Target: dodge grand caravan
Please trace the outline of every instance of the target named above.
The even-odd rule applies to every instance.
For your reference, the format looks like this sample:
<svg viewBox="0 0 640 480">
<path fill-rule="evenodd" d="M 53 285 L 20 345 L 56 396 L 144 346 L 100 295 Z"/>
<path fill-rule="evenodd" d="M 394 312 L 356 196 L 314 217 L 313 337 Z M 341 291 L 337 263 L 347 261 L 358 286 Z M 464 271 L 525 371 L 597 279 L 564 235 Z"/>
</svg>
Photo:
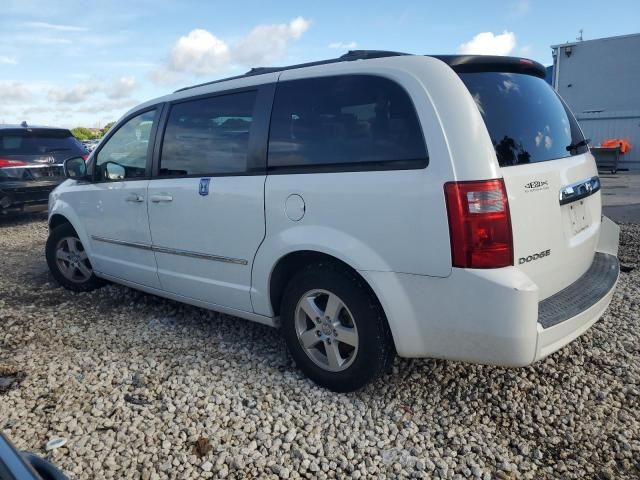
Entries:
<svg viewBox="0 0 640 480">
<path fill-rule="evenodd" d="M 507 366 L 526 366 L 556 351 L 586 331 L 608 308 L 618 277 L 618 227 L 601 214 L 600 180 L 585 138 L 569 109 L 544 79 L 544 67 L 528 59 L 485 56 L 420 56 L 390 52 L 354 51 L 336 59 L 288 67 L 254 69 L 245 75 L 186 88 L 138 106 L 123 117 L 85 163 L 77 158 L 64 163 L 69 179 L 50 194 L 47 260 L 55 279 L 67 289 L 87 291 L 107 280 L 172 299 L 281 328 L 291 354 L 301 370 L 318 384 L 339 392 L 360 388 L 383 372 L 395 357 L 433 357 Z"/>
</svg>

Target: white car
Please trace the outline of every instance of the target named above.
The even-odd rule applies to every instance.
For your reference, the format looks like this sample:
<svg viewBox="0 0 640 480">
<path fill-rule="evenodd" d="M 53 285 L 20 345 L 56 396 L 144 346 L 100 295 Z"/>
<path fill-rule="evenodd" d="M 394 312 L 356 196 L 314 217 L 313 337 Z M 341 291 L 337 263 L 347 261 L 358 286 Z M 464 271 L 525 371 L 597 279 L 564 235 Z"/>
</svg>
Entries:
<svg viewBox="0 0 640 480">
<path fill-rule="evenodd" d="M 357 51 L 333 60 L 273 69 L 254 69 L 246 75 L 187 88 L 135 107 L 114 126 L 87 163 L 72 158 L 65 166 L 70 178 L 50 194 L 47 260 L 56 281 L 72 290 L 92 290 L 104 279 L 169 298 L 280 328 L 297 366 L 315 382 L 337 392 L 358 389 L 380 375 L 397 355 L 404 357 L 431 357 L 508 366 L 524 366 L 550 355 L 586 331 L 608 308 L 618 277 L 618 227 L 601 214 L 600 184 L 594 159 L 571 112 L 544 79 L 544 67 L 528 59 L 479 56 L 419 56 L 389 52 Z"/>
</svg>

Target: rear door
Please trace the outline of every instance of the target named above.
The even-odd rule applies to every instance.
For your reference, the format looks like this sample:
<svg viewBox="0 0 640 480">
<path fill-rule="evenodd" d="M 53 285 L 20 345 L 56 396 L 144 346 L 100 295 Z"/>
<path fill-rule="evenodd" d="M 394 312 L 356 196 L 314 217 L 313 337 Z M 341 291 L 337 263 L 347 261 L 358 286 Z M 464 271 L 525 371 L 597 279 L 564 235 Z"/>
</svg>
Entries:
<svg viewBox="0 0 640 480">
<path fill-rule="evenodd" d="M 154 178 L 149 185 L 149 210 L 151 235 L 162 288 L 169 292 L 198 300 L 244 311 L 252 311 L 250 296 L 251 270 L 255 253 L 265 234 L 264 207 L 265 158 L 268 120 L 273 94 L 271 85 L 218 93 L 204 97 L 176 102 L 170 105 Z"/>
<path fill-rule="evenodd" d="M 574 117 L 553 89 L 542 78 L 522 73 L 490 72 L 460 73 L 460 75 L 480 110 L 492 140 L 507 190 L 514 239 L 514 264 L 536 282 L 540 290 L 541 300 L 567 286 L 581 276 L 591 265 L 598 240 L 601 220 L 601 200 L 596 166 Z"/>
</svg>

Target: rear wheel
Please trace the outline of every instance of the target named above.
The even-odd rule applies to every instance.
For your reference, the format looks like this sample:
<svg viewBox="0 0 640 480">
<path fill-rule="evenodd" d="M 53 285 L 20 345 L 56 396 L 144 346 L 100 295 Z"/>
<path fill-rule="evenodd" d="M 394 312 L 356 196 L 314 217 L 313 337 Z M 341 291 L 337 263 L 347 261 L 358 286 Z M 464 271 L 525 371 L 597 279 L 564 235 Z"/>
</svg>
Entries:
<svg viewBox="0 0 640 480">
<path fill-rule="evenodd" d="M 47 263 L 52 274 L 56 281 L 65 288 L 74 291 L 89 291 L 101 286 L 101 280 L 95 276 L 93 269 L 85 249 L 76 232 L 70 224 L 66 223 L 51 230 L 46 245 L 45 251 Z"/>
<path fill-rule="evenodd" d="M 377 300 L 355 273 L 333 264 L 314 264 L 306 267 L 292 278 L 285 291 L 281 307 L 282 331 L 292 356 L 301 370 L 316 383 L 333 391 L 346 392 L 359 389 L 379 377 L 393 361 L 394 351 L 385 316 Z"/>
</svg>

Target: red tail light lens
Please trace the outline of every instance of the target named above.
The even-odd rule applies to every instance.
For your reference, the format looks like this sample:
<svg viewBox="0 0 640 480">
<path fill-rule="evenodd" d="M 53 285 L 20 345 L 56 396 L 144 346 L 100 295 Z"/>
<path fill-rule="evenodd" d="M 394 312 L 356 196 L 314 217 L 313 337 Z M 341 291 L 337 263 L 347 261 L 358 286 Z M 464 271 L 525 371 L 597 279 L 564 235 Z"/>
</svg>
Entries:
<svg viewBox="0 0 640 480">
<path fill-rule="evenodd" d="M 16 160 L 4 159 L 0 158 L 0 168 L 25 166 L 28 164 L 25 162 Z"/>
<path fill-rule="evenodd" d="M 446 183 L 444 187 L 448 215 L 453 266 L 463 268 L 498 268 L 513 265 L 513 241 L 506 190 L 502 178 L 494 180 Z"/>
<path fill-rule="evenodd" d="M 86 155 L 82 155 L 82 157 L 86 163 L 87 159 L 88 161 L 89 156 L 88 154 Z"/>
</svg>

